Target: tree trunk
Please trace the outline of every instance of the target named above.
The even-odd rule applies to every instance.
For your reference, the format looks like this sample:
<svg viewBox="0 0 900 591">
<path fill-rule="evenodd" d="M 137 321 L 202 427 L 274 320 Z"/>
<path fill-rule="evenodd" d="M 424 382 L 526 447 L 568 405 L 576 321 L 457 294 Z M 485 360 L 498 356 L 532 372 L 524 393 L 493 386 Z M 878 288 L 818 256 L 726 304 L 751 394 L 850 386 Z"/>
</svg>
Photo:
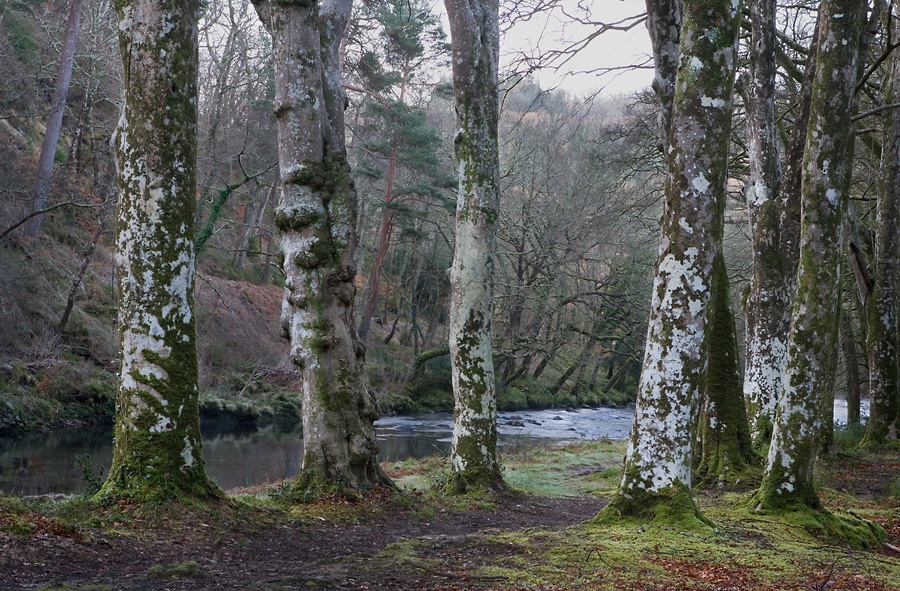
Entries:
<svg viewBox="0 0 900 591">
<path fill-rule="evenodd" d="M 714 261 L 711 296 L 708 314 L 708 333 L 706 345 L 707 365 L 699 428 L 699 456 L 695 460 L 697 477 L 709 482 L 726 482 L 732 474 L 736 474 L 751 464 L 753 457 L 750 430 L 742 388 L 735 323 L 731 310 L 730 287 L 723 253 L 719 252 Z"/>
<path fill-rule="evenodd" d="M 853 328 L 853 322 L 849 313 L 845 312 L 842 316 L 841 325 L 841 334 L 845 363 L 847 370 L 847 392 L 846 396 L 847 408 L 847 425 L 858 425 L 860 421 L 860 383 L 859 360 L 856 337 Z"/>
<path fill-rule="evenodd" d="M 116 259 L 119 293 L 119 321 L 122 361 L 118 390 L 113 461 L 108 478 L 98 495 L 105 498 L 129 497 L 142 501 L 164 502 L 184 496 L 201 497 L 222 495 L 220 490 L 206 475 L 201 452 L 198 401 L 198 375 L 194 302 L 194 232 L 197 116 L 196 93 L 198 55 L 197 30 L 200 0 L 119 0 L 116 4 L 124 69 L 125 103 L 115 138 L 119 194 Z"/>
<path fill-rule="evenodd" d="M 103 232 L 103 228 L 109 216 L 107 215 L 99 222 L 90 246 L 85 254 L 78 272 L 73 280 L 68 294 L 66 306 L 58 322 L 57 331 L 63 337 L 72 311 L 74 307 L 76 296 L 95 252 Z"/>
<path fill-rule="evenodd" d="M 252 237 L 260 235 L 262 222 L 269 203 L 273 198 L 278 185 L 274 182 L 267 192 L 264 200 L 255 210 L 252 216 L 248 215 L 247 223 L 248 225 L 241 237 L 241 241 L 238 247 L 234 262 L 237 267 L 242 269 L 245 268 L 247 261 L 247 253 L 250 247 L 250 242 Z"/>
<path fill-rule="evenodd" d="M 725 193 L 727 157 L 740 12 L 740 6 L 724 0 L 710 1 L 685 0 L 682 4 L 679 61 L 666 156 L 667 172 L 662 229 L 645 354 L 632 430 L 619 491 L 604 512 L 608 515 L 629 515 L 648 520 L 662 514 L 672 519 L 704 522 L 690 495 L 692 451 L 704 364 L 702 351 L 717 238 L 721 233 Z"/>
<path fill-rule="evenodd" d="M 820 508 L 813 477 L 813 464 L 819 450 L 822 418 L 822 392 L 832 384 L 839 318 L 843 219 L 847 197 L 843 188 L 850 147 L 854 134 L 850 118 L 857 77 L 857 61 L 860 33 L 867 4 L 858 0 L 825 0 L 821 10 L 817 64 L 803 169 L 800 258 L 783 387 L 777 410 L 766 470 L 757 497 L 757 509 L 776 509 L 791 505 Z"/>
<path fill-rule="evenodd" d="M 53 164 L 55 159 L 58 141 L 61 130 L 66 101 L 71 80 L 83 4 L 83 0 L 72 0 L 65 31 L 56 84 L 51 103 L 50 113 L 40 153 L 36 175 L 35 196 L 32 207 L 32 212 L 39 212 L 47 207 L 52 177 Z M 38 239 L 44 218 L 42 213 L 31 218 L 25 228 L 25 234 L 34 239 Z"/>
<path fill-rule="evenodd" d="M 870 414 L 863 444 L 880 443 L 900 437 L 900 373 L 898 333 L 898 292 L 900 288 L 900 238 L 897 231 L 900 226 L 900 112 L 892 108 L 882 115 L 884 135 L 881 164 L 881 180 L 876 209 L 874 272 L 871 276 L 871 290 L 864 299 L 867 328 L 867 349 L 869 365 Z M 884 104 L 893 104 L 900 95 L 900 57 L 894 52 L 891 57 L 889 78 L 884 84 Z M 900 25 L 893 24 L 893 34 L 900 34 Z"/>
<path fill-rule="evenodd" d="M 381 281 L 382 269 L 393 231 L 393 217 L 391 207 L 393 196 L 393 187 L 396 170 L 397 151 L 395 147 L 390 156 L 385 193 L 385 202 L 379 234 L 379 238 L 375 258 L 373 262 L 369 293 L 358 330 L 359 337 L 364 344 L 367 339 L 371 321 L 378 303 Z M 387 321 L 386 317 L 382 320 Z"/>
<path fill-rule="evenodd" d="M 451 449 L 451 489 L 461 492 L 471 488 L 504 489 L 497 452 L 497 418 L 492 350 L 492 303 L 499 193 L 498 117 L 499 0 L 445 0 L 451 31 L 457 129 L 454 144 L 459 174 L 459 189 L 456 219 L 456 242 L 451 274 L 450 343 L 453 387 L 455 398 L 455 418 Z"/>
<path fill-rule="evenodd" d="M 776 43 L 776 0 L 748 0 L 752 29 L 749 54 L 750 72 L 743 84 L 747 118 L 747 135 L 750 181 L 745 191 L 750 225 L 753 271 L 747 303 L 746 328 L 746 371 L 743 386 L 754 438 L 760 442 L 768 442 L 776 404 L 781 387 L 790 319 L 790 302 L 794 263 L 783 246 L 781 231 L 783 204 L 778 198 L 782 179 L 778 157 L 775 125 Z"/>
<path fill-rule="evenodd" d="M 344 133 L 344 100 L 339 71 L 339 45 L 350 14 L 350 0 L 328 0 L 318 3 L 253 0 L 262 22 L 273 38 L 281 195 L 275 214 L 276 224 L 281 232 L 280 246 L 285 282 L 285 298 L 282 305 L 282 329 L 290 341 L 290 358 L 302 373 L 304 458 L 296 486 L 303 487 L 342 482 L 354 488 L 389 482 L 377 462 L 378 447 L 373 424 L 378 415 L 374 397 L 369 388 L 365 367 L 365 348 L 355 334 L 351 312 L 355 295 L 356 253 L 358 241 L 354 233 L 357 198 L 347 162 Z"/>
</svg>

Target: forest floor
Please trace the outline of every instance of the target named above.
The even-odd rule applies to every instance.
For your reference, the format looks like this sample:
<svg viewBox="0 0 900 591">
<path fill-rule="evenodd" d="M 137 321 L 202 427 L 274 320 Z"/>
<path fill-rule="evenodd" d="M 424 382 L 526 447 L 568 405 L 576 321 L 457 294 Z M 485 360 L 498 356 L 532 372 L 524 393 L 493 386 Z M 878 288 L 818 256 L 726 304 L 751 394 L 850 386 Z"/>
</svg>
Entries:
<svg viewBox="0 0 900 591">
<path fill-rule="evenodd" d="M 684 531 L 663 525 L 603 524 L 591 522 L 616 488 L 625 444 L 605 441 L 513 453 L 504 457 L 506 479 L 522 494 L 500 498 L 444 498 L 430 492 L 430 485 L 446 467 L 440 458 L 383 465 L 403 491 L 377 490 L 363 496 L 333 494 L 314 503 L 287 503 L 279 484 L 229 492 L 228 500 L 213 505 L 142 508 L 125 503 L 99 508 L 83 496 L 60 499 L 20 499 L 0 496 L 0 590 L 249 590 L 276 591 L 292 589 L 347 590 L 657 590 L 900 590 L 900 553 L 887 546 L 858 550 L 829 537 L 828 531 L 809 531 L 789 516 L 755 514 L 746 507 L 753 478 L 731 487 L 701 491 L 696 500 L 703 512 L 717 524 L 716 530 Z M 900 446 L 873 451 L 840 453 L 824 458 L 819 467 L 823 504 L 836 514 L 869 518 L 885 527 L 888 545 L 900 547 L 900 498 L 896 490 L 900 467 Z"/>
</svg>

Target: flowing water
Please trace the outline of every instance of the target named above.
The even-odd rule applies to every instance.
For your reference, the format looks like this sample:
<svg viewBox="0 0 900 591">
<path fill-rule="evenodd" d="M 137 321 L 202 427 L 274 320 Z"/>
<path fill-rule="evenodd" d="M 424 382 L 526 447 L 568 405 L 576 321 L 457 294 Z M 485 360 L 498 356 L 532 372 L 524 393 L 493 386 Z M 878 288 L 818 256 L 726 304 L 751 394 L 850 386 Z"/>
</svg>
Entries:
<svg viewBox="0 0 900 591">
<path fill-rule="evenodd" d="M 0 490 L 13 494 L 30 495 L 83 492 L 85 485 L 82 469 L 76 465 L 76 456 L 88 455 L 95 474 L 106 474 L 112 459 L 112 431 L 72 429 L 39 433 L 19 438 L 0 438 Z M 210 474 L 224 490 L 282 480 L 293 476 L 298 472 L 302 454 L 302 436 L 299 432 L 283 433 L 273 430 L 239 433 L 204 433 L 203 455 Z M 633 415 L 633 409 L 592 408 L 594 409 L 525 411 L 500 413 L 498 424 L 500 446 L 507 449 L 603 438 L 623 439 L 628 436 Z M 453 415 L 446 413 L 433 413 L 424 415 L 387 417 L 376 422 L 382 460 L 395 461 L 446 453 L 449 449 Z M 835 419 L 840 422 L 846 421 L 846 402 L 838 400 L 835 405 Z"/>
</svg>

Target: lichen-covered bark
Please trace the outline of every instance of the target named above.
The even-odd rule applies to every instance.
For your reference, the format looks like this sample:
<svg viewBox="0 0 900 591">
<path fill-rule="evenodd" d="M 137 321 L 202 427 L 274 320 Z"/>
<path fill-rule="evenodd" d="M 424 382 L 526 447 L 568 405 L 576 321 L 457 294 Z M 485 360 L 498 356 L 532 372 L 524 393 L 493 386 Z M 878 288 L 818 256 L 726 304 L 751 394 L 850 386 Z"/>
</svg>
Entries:
<svg viewBox="0 0 900 591">
<path fill-rule="evenodd" d="M 665 144 L 671 122 L 672 111 L 679 60 L 679 41 L 681 25 L 681 0 L 647 0 L 647 27 L 653 51 L 655 70 L 655 77 L 652 85 L 660 104 L 660 126 Z"/>
<path fill-rule="evenodd" d="M 775 78 L 777 73 L 775 46 L 775 0 L 748 0 L 752 29 L 749 50 L 749 71 L 744 84 L 747 115 L 747 135 L 749 178 L 746 194 L 751 238 L 753 273 L 746 305 L 746 363 L 743 390 L 747 403 L 754 439 L 768 443 L 783 373 L 790 316 L 790 302 L 795 261 L 790 260 L 791 250 L 783 246 L 790 236 L 782 236 L 783 201 L 779 199 L 781 184 L 781 169 L 778 155 L 775 122 Z"/>
<path fill-rule="evenodd" d="M 815 508 L 820 507 L 813 480 L 813 464 L 818 452 L 823 421 L 822 395 L 833 384 L 840 304 L 840 262 L 842 254 L 843 217 L 847 198 L 844 182 L 850 145 L 853 139 L 851 120 L 853 93 L 858 75 L 857 61 L 861 26 L 865 15 L 866 3 L 859 0 L 825 0 L 821 10 L 817 64 L 812 94 L 810 117 L 803 168 L 800 258 L 782 393 L 779 400 L 765 474 L 757 498 L 757 509 L 776 509 L 787 505 L 800 504 Z"/>
<path fill-rule="evenodd" d="M 710 482 L 728 481 L 732 474 L 737 474 L 750 465 L 754 456 L 751 444 L 750 429 L 743 394 L 734 317 L 732 313 L 729 281 L 724 257 L 721 251 L 714 258 L 711 297 L 708 312 L 706 349 L 707 365 L 698 431 L 699 453 L 695 460 L 697 477 Z"/>
<path fill-rule="evenodd" d="M 445 0 L 451 28 L 453 74 L 457 123 L 454 144 L 459 178 L 454 259 L 451 270 L 450 348 L 455 406 L 455 417 L 451 451 L 451 487 L 457 491 L 475 488 L 504 489 L 496 448 L 497 435 L 494 369 L 492 359 L 492 303 L 499 193 L 498 119 L 499 7 L 497 0 Z"/>
<path fill-rule="evenodd" d="M 876 210 L 875 251 L 871 290 L 865 303 L 869 372 L 870 412 L 864 444 L 881 442 L 900 437 L 900 367 L 898 335 L 898 292 L 900 288 L 900 237 L 897 232 L 900 225 L 900 112 L 892 108 L 882 115 L 884 135 L 881 164 L 881 181 Z M 890 64 L 890 75 L 884 84 L 884 104 L 896 103 L 900 88 L 900 57 L 893 53 Z M 900 33 L 900 25 L 895 23 L 892 28 L 895 35 Z"/>
<path fill-rule="evenodd" d="M 379 414 L 365 372 L 365 349 L 355 334 L 351 312 L 355 294 L 356 251 L 355 220 L 357 214 L 356 191 L 349 174 L 344 137 L 344 96 L 340 80 L 339 45 L 349 17 L 351 0 L 316 2 L 301 0 L 291 2 L 254 0 L 254 5 L 272 39 L 275 69 L 275 114 L 277 118 L 281 193 L 275 216 L 280 233 L 280 251 L 285 279 L 285 297 L 282 308 L 282 328 L 290 343 L 290 356 L 302 374 L 304 455 L 298 486 L 342 482 L 355 488 L 388 482 L 376 460 L 378 447 L 373 423 Z"/>
<path fill-rule="evenodd" d="M 116 0 L 120 43 L 124 66 L 125 104 L 115 138 L 119 196 L 116 261 L 118 278 L 122 365 L 118 391 L 113 464 L 100 497 L 130 496 L 139 500 L 161 501 L 182 496 L 203 496 L 221 494 L 217 487 L 206 477 L 201 451 L 198 409 L 198 382 L 194 303 L 194 232 L 197 110 L 196 99 L 197 57 L 197 25 L 200 0 Z"/>
<path fill-rule="evenodd" d="M 667 152 L 667 174 L 661 239 L 654 285 L 644 362 L 623 480 L 606 513 L 646 517 L 655 515 L 654 506 L 679 502 L 687 503 L 682 512 L 696 513 L 689 494 L 680 494 L 690 489 L 693 443 L 704 368 L 703 347 L 717 238 L 721 231 L 731 113 L 740 7 L 737 2 L 700 0 L 681 2 L 680 63 L 676 80 Z"/>
</svg>

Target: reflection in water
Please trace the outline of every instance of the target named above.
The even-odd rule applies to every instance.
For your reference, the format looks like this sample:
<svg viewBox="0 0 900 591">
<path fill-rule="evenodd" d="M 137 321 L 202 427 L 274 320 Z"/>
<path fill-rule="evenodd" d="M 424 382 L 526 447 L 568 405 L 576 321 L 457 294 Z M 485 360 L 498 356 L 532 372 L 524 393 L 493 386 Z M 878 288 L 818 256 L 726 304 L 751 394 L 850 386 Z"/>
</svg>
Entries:
<svg viewBox="0 0 900 591">
<path fill-rule="evenodd" d="M 112 457 L 112 431 L 82 430 L 65 430 L 35 434 L 16 439 L 0 438 L 0 491 L 25 495 L 83 492 L 85 485 L 81 470 L 75 463 L 76 456 L 88 454 L 95 474 L 108 471 Z M 204 433 L 203 453 L 208 472 L 225 490 L 291 478 L 298 472 L 302 456 L 302 435 L 298 432 L 282 433 L 272 430 L 222 434 Z M 592 440 L 600 438 L 623 439 L 628 436 L 633 413 L 631 409 L 597 409 L 528 411 L 499 413 L 500 447 L 521 449 L 549 442 Z M 381 460 L 394 461 L 448 453 L 452 428 L 452 415 L 438 413 L 411 417 L 387 417 L 376 422 Z M 846 404 L 836 401 L 835 420 L 846 421 Z M 862 413 L 867 416 L 867 404 Z"/>
</svg>

